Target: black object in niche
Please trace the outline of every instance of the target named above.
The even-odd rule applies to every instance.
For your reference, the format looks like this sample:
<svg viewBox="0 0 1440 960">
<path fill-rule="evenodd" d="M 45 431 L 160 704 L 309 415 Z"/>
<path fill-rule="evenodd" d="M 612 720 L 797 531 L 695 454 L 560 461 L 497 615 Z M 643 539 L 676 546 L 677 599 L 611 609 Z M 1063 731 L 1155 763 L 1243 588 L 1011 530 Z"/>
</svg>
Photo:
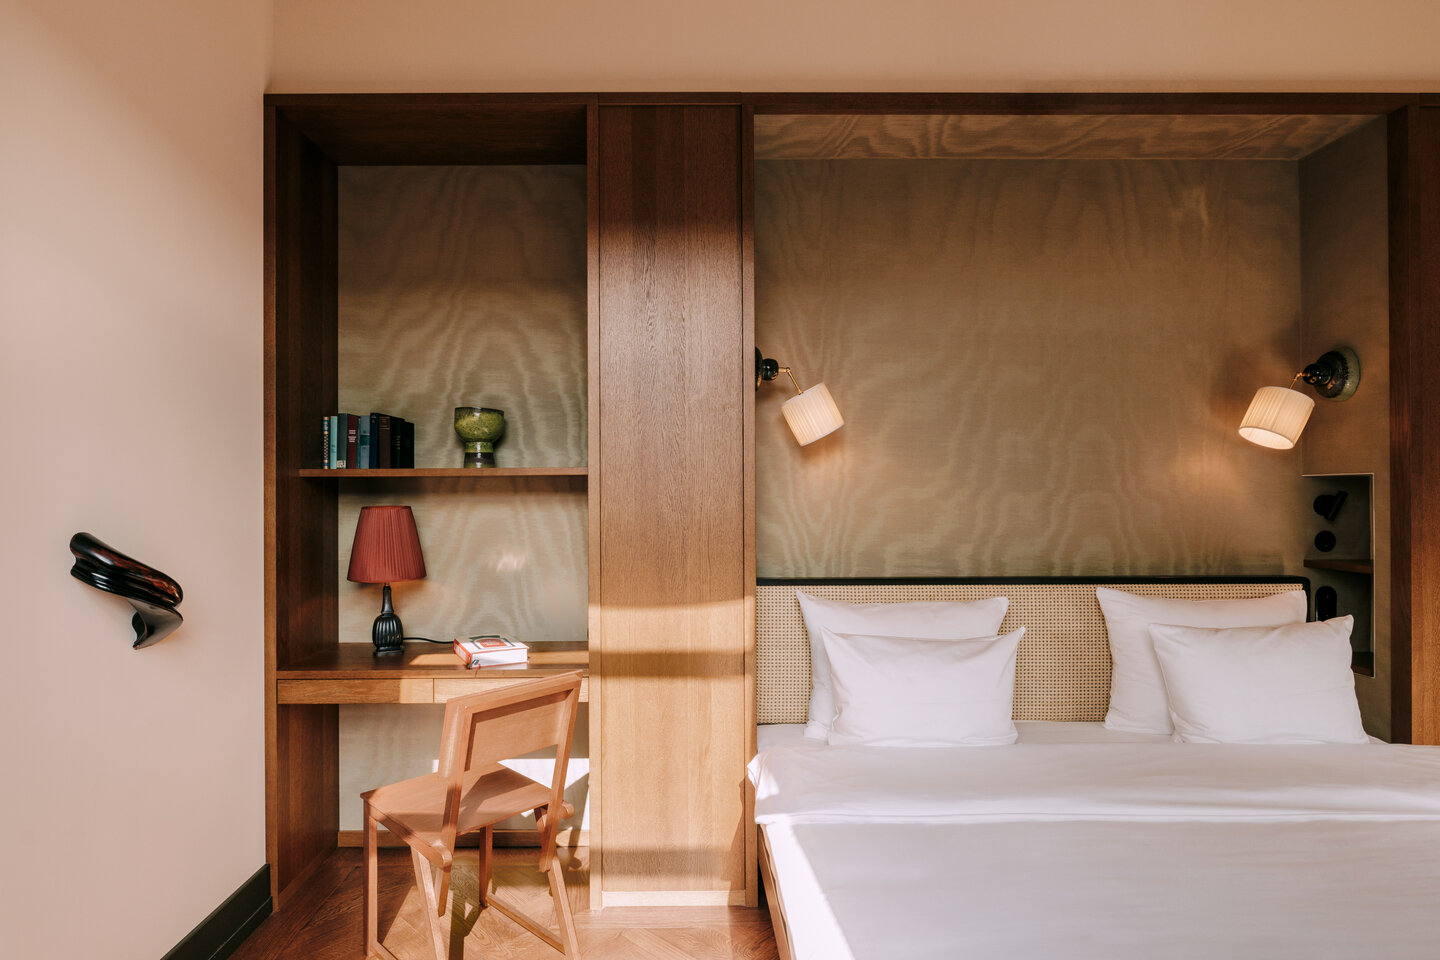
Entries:
<svg viewBox="0 0 1440 960">
<path fill-rule="evenodd" d="M 176 608 L 183 598 L 183 592 L 177 581 L 165 574 L 116 550 L 88 533 L 80 532 L 72 537 L 69 546 L 75 560 L 70 572 L 77 580 L 125 599 L 135 611 L 131 622 L 136 634 L 133 647 L 137 649 L 153 644 L 169 634 L 184 621 Z"/>
<path fill-rule="evenodd" d="M 1315 592 L 1315 601 L 1316 619 L 1321 621 L 1332 619 L 1338 616 L 1338 596 L 1336 590 L 1330 586 L 1322 586 Z"/>
<path fill-rule="evenodd" d="M 1326 530 L 1322 530 L 1316 534 L 1314 541 L 1314 545 L 1321 553 L 1327 553 L 1333 550 L 1336 545 L 1336 538 L 1333 532 Z"/>
<path fill-rule="evenodd" d="M 1341 490 L 1333 494 L 1322 494 L 1316 497 L 1313 502 L 1313 510 L 1328 522 L 1332 522 L 1336 519 L 1348 496 L 1346 491 Z"/>
</svg>

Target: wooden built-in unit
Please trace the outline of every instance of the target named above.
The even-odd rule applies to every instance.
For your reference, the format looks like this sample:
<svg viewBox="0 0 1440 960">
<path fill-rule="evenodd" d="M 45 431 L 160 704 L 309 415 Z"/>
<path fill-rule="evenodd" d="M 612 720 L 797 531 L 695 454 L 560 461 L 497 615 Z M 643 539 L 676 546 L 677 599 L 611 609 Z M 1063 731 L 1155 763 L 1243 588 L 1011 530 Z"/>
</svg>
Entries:
<svg viewBox="0 0 1440 960">
<path fill-rule="evenodd" d="M 754 719 L 746 715 L 748 608 L 745 475 L 753 444 L 744 428 L 753 396 L 742 305 L 740 110 L 733 106 L 615 106 L 600 107 L 600 442 L 605 454 L 600 471 L 600 587 L 591 641 L 599 674 L 598 753 L 602 778 L 598 853 L 592 851 L 592 891 L 598 881 L 601 905 L 745 903 L 754 879 L 747 881 L 744 769 Z"/>
<path fill-rule="evenodd" d="M 589 484 L 587 402 L 592 383 L 587 282 L 587 148 L 591 110 L 585 98 L 512 96 L 447 98 L 273 96 L 266 105 L 267 853 L 278 903 L 335 846 L 339 833 L 341 704 L 439 703 L 468 692 L 586 666 L 586 523 Z M 344 562 L 360 505 L 389 502 L 414 503 L 431 575 L 424 581 L 395 588 L 407 634 L 444 638 L 501 625 L 524 626 L 534 654 L 523 667 L 467 672 L 445 647 L 408 643 L 402 657 L 375 659 L 367 641 L 375 594 L 344 582 Z M 345 410 L 394 412 L 417 422 L 417 469 L 320 470 L 317 440 L 320 417 Z M 510 447 L 495 470 L 463 470 L 449 416 L 451 406 L 484 403 L 511 408 Z M 545 597 L 561 609 L 497 613 L 496 595 Z M 519 540 L 519 549 L 500 559 L 494 551 Z"/>
<path fill-rule="evenodd" d="M 1405 95 L 480 94 L 270 95 L 266 98 L 265 369 L 267 855 L 278 905 L 337 844 L 340 704 L 433 704 L 477 686 L 589 663 L 591 905 L 754 903 L 757 848 L 743 778 L 754 741 L 754 596 L 757 505 L 778 478 L 756 482 L 756 447 L 777 424 L 756 412 L 751 352 L 767 317 L 756 317 L 755 158 L 910 160 L 1003 157 L 1042 160 L 1296 160 L 1380 117 L 1388 125 L 1390 709 L 1394 739 L 1440 743 L 1440 399 L 1424 368 L 1440 340 L 1440 101 Z M 408 630 L 449 637 L 493 620 L 557 634 L 531 637 L 538 655 L 520 670 L 477 674 L 432 659 L 444 649 L 412 648 L 398 661 L 371 661 L 367 636 L 375 595 L 342 579 L 354 514 L 364 503 L 415 502 L 431 577 L 395 593 Z M 418 469 L 325 471 L 318 462 L 320 417 L 362 403 L 420 423 Z M 495 393 L 515 396 L 513 444 L 495 471 L 462 471 L 445 412 Z M 868 438 L 853 423 L 825 449 L 804 451 L 812 468 L 847 445 L 861 470 Z M 474 557 L 501 540 L 514 544 L 501 588 L 482 577 Z M 955 576 L 1037 571 L 926 570 Z M 819 362 L 806 383 L 843 368 Z M 844 511 L 844 500 L 811 506 Z"/>
</svg>

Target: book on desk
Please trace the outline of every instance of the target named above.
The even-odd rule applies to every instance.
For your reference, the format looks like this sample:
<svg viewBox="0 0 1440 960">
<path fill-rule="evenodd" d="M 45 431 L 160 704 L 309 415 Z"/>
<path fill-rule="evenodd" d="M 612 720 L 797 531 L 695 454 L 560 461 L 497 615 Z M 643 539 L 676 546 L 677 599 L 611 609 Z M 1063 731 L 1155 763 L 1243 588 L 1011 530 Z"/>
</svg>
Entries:
<svg viewBox="0 0 1440 960">
<path fill-rule="evenodd" d="M 488 666 L 498 666 L 528 662 L 528 649 L 526 645 L 511 638 L 499 635 L 477 635 L 463 638 L 454 638 L 453 649 L 466 668 L 476 669 Z"/>
</svg>

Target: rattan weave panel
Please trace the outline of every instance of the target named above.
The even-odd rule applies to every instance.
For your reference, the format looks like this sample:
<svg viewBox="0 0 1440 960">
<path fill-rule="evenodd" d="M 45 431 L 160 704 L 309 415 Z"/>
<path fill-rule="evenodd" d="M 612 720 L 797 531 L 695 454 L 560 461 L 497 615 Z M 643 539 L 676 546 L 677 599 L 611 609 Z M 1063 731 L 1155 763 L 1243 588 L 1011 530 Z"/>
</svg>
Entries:
<svg viewBox="0 0 1440 960">
<path fill-rule="evenodd" d="M 861 603 L 925 600 L 972 600 L 1004 595 L 1011 600 L 1001 631 L 1027 628 L 1018 651 L 1014 717 L 1022 720 L 1096 721 L 1104 718 L 1108 703 L 1111 663 L 1104 621 L 1095 593 L 1097 583 L 981 584 L 839 584 L 759 584 L 756 597 L 757 623 L 756 651 L 757 715 L 759 723 L 798 723 L 807 720 L 810 689 L 809 644 L 796 594 L 797 588 L 815 597 Z M 1137 594 L 1198 600 L 1249 598 L 1302 589 L 1297 582 L 1116 583 L 1112 586 Z"/>
</svg>

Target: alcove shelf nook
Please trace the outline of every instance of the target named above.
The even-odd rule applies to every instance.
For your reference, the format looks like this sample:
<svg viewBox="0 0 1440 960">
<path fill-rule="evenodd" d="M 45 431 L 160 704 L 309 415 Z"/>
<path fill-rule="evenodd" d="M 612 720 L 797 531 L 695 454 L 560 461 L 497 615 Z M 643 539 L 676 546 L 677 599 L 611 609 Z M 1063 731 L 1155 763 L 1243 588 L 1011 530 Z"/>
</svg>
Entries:
<svg viewBox="0 0 1440 960">
<path fill-rule="evenodd" d="M 555 673 L 587 665 L 590 352 L 587 147 L 591 107 L 584 99 L 522 96 L 458 97 L 274 96 L 266 104 L 267 378 L 267 853 L 278 898 L 355 827 L 358 791 L 394 778 L 365 755 L 400 755 L 406 730 L 431 723 L 430 712 L 408 706 L 376 718 L 359 704 L 436 704 L 506 679 Z M 430 575 L 402 585 L 406 635 L 442 639 L 443 645 L 408 642 L 401 657 L 375 658 L 364 642 L 375 592 L 344 578 L 359 508 L 386 503 L 406 504 L 413 509 Z M 415 469 L 319 469 L 320 418 L 339 412 L 395 414 L 415 424 Z M 494 469 L 464 469 L 452 409 L 471 404 L 505 409 L 509 426 Z M 480 633 L 509 634 L 532 646 L 528 665 L 468 672 L 448 648 L 450 638 Z"/>
</svg>

